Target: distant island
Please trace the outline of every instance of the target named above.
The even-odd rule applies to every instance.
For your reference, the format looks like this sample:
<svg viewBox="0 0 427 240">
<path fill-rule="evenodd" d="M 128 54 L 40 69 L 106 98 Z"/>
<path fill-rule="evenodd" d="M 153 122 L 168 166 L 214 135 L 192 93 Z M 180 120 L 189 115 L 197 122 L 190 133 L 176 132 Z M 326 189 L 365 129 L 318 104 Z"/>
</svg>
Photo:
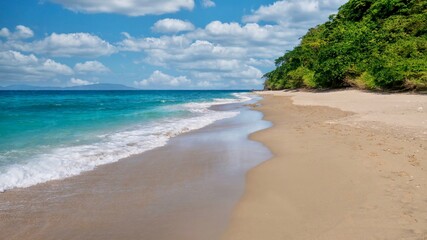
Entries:
<svg viewBox="0 0 427 240">
<path fill-rule="evenodd" d="M 325 89 L 345 87 L 351 86 L 362 89 L 377 90 L 427 90 L 427 1 L 417 0 L 351 0 L 339 8 L 339 12 L 335 15 L 331 15 L 327 22 L 309 30 L 307 34 L 303 36 L 300 44 L 291 51 L 287 52 L 275 61 L 276 69 L 264 75 L 265 79 L 265 89 L 273 90 L 302 88 Z"/>
<path fill-rule="evenodd" d="M 119 84 L 110 84 L 104 83 L 102 84 L 94 84 L 78 86 L 64 87 L 43 87 L 39 86 L 23 85 L 12 85 L 4 87 L 0 87 L 0 91 L 2 90 L 29 91 L 50 91 L 48 90 L 57 91 L 65 90 L 72 91 L 82 91 L 86 90 L 91 91 L 103 91 L 110 90 L 110 91 L 114 90 L 118 91 L 129 90 L 138 90 L 138 89 Z"/>
</svg>

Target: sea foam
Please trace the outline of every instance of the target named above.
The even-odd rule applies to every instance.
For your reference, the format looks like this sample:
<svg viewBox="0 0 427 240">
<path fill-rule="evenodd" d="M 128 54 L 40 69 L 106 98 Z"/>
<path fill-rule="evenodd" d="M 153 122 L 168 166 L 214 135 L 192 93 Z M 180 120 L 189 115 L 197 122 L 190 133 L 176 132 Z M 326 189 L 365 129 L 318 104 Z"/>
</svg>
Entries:
<svg viewBox="0 0 427 240">
<path fill-rule="evenodd" d="M 42 154 L 37 154 L 24 164 L 16 164 L 8 166 L 0 171 L 0 192 L 15 188 L 20 188 L 27 187 L 52 180 L 62 179 L 77 175 L 83 172 L 92 170 L 97 166 L 114 162 L 132 155 L 142 153 L 149 150 L 163 146 L 167 143 L 169 139 L 180 134 L 204 127 L 218 120 L 234 117 L 240 113 L 237 111 L 214 111 L 209 108 L 215 105 L 249 101 L 251 98 L 248 94 L 236 93 L 237 99 L 216 99 L 212 102 L 189 103 L 173 106 L 190 112 L 197 113 L 197 116 L 185 118 L 168 118 L 151 123 L 134 126 L 130 129 L 120 131 L 98 136 L 99 141 L 91 144 L 72 146 L 66 146 L 52 149 Z"/>
</svg>

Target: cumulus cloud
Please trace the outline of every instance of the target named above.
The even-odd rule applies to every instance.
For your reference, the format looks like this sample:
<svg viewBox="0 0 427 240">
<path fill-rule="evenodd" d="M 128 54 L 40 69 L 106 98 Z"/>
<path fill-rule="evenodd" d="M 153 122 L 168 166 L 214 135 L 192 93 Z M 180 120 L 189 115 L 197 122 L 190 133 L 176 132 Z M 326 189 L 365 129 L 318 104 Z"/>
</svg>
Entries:
<svg viewBox="0 0 427 240">
<path fill-rule="evenodd" d="M 25 45 L 23 49 L 27 51 L 32 51 L 36 53 L 40 53 L 47 54 L 53 56 L 57 56 L 66 57 L 75 56 L 96 57 L 105 55 L 109 55 L 116 52 L 116 48 L 111 44 L 95 35 L 87 33 L 77 33 L 61 34 L 53 33 L 47 37 L 42 40 L 33 42 Z"/>
<path fill-rule="evenodd" d="M 212 42 L 201 40 L 196 40 L 196 41 L 188 45 L 183 46 L 179 48 L 168 49 L 158 48 L 147 49 L 148 57 L 148 61 L 159 66 L 165 66 L 167 65 L 178 66 L 184 69 L 206 68 L 207 69 L 211 68 L 219 70 L 226 68 L 230 70 L 233 60 L 235 60 L 243 57 L 247 54 L 245 48 L 233 47 L 224 47 L 220 45 L 211 43 Z M 203 61 L 207 60 L 219 60 L 215 66 L 204 66 Z"/>
<path fill-rule="evenodd" d="M 72 86 L 81 86 L 93 84 L 95 83 L 89 81 L 76 78 L 71 78 L 69 82 L 69 85 Z"/>
<path fill-rule="evenodd" d="M 300 25 L 303 23 L 302 27 L 306 28 L 309 27 L 313 27 L 312 24 L 316 24 L 326 18 L 331 14 L 336 12 L 339 7 L 348 0 L 281 0 L 266 6 L 262 6 L 250 14 L 243 17 L 243 22 L 258 22 L 262 21 L 273 22 L 281 24 L 296 25 Z"/>
<path fill-rule="evenodd" d="M 69 57 L 79 56 L 88 57 L 106 56 L 121 51 L 143 52 L 142 59 L 138 59 L 137 64 L 143 62 L 163 69 L 181 73 L 178 78 L 156 70 L 149 78 L 136 82 L 139 87 L 162 88 L 184 88 L 184 84 L 193 87 L 220 88 L 237 86 L 251 88 L 261 84 L 262 73 L 273 69 L 275 59 L 297 44 L 308 29 L 326 20 L 346 0 L 281 0 L 270 4 L 261 6 L 242 18 L 242 22 L 230 22 L 212 21 L 205 26 L 196 29 L 192 22 L 168 18 L 160 20 L 153 25 L 152 30 L 159 33 L 168 33 L 158 37 L 134 37 L 127 33 L 123 33 L 123 40 L 113 45 L 97 36 L 89 33 L 52 34 L 42 39 L 30 42 L 26 39 L 33 35 L 31 29 L 17 28 L 13 32 L 6 28 L 0 29 L 0 37 L 5 38 L 5 43 L 0 39 L 0 50 L 11 50 L 52 56 Z M 194 1 L 176 1 L 162 0 L 156 1 L 141 0 L 107 1 L 89 0 L 49 0 L 62 4 L 66 7 L 75 11 L 94 12 L 111 12 L 135 16 L 149 14 L 159 14 L 163 11 L 167 11 L 169 4 L 190 3 L 187 7 L 180 5 L 176 11 L 185 8 L 190 9 L 194 7 Z M 74 68 L 75 73 L 105 72 L 109 69 L 97 61 L 89 61 L 76 64 Z M 215 2 L 200 0 L 201 5 L 207 7 L 213 7 Z M 146 12 L 149 8 L 153 9 L 163 4 L 166 10 Z"/>
<path fill-rule="evenodd" d="M 158 70 L 157 70 L 153 72 L 149 78 L 140 81 L 136 81 L 134 84 L 140 87 L 145 88 L 156 88 L 160 89 L 165 88 L 176 88 L 184 86 L 188 86 L 191 82 L 192 81 L 185 76 L 181 76 L 175 77 L 164 73 Z"/>
<path fill-rule="evenodd" d="M 32 54 L 26 55 L 16 51 L 9 50 L 0 52 L 0 78 L 5 81 L 35 81 L 62 75 L 73 75 L 73 70 L 66 65 L 57 62 L 51 59 L 41 59 Z"/>
<path fill-rule="evenodd" d="M 4 28 L 0 29 L 0 37 L 8 38 L 11 34 L 8 28 Z"/>
<path fill-rule="evenodd" d="M 214 2 L 211 0 L 202 0 L 202 2 L 201 2 L 203 7 L 207 8 L 214 7 L 216 6 L 215 2 Z"/>
<path fill-rule="evenodd" d="M 17 39 L 25 39 L 30 38 L 34 36 L 34 32 L 29 28 L 25 26 L 21 25 L 16 26 L 16 27 L 14 32 L 11 32 L 8 28 L 4 28 L 0 29 L 0 37 L 4 37 L 5 38 L 14 40 Z"/>
<path fill-rule="evenodd" d="M 145 60 L 148 64 L 183 71 L 199 82 L 210 81 L 212 84 L 208 87 L 227 87 L 232 80 L 242 83 L 245 79 L 244 85 L 252 88 L 256 82 L 261 82 L 262 72 L 258 67 L 270 67 L 274 66 L 272 58 L 282 53 L 284 46 L 288 43 L 278 36 L 274 32 L 270 27 L 265 28 L 261 27 L 242 26 L 236 23 L 224 24 L 220 22 L 213 22 L 204 29 L 199 29 L 193 32 L 178 36 L 164 36 L 157 38 L 134 38 L 129 35 L 121 44 L 121 49 L 131 51 L 143 51 L 147 54 Z M 193 83 L 195 87 L 209 86 L 206 84 Z M 276 47 L 271 47 L 270 41 L 276 41 Z M 265 32 L 262 37 L 260 32 Z M 197 40 L 199 39 L 210 39 L 208 40 Z M 260 41 L 261 37 L 265 41 Z"/>
<path fill-rule="evenodd" d="M 153 25 L 152 30 L 156 32 L 165 33 L 176 33 L 186 31 L 191 31 L 195 29 L 194 25 L 190 22 L 177 19 L 173 19 L 167 18 L 158 21 Z"/>
<path fill-rule="evenodd" d="M 162 36 L 158 38 L 151 37 L 145 38 L 135 38 L 131 36 L 127 33 L 122 33 L 126 38 L 117 45 L 121 51 L 132 51 L 137 52 L 145 50 L 154 49 L 170 49 L 181 48 L 190 44 L 192 41 L 184 36 Z"/>
<path fill-rule="evenodd" d="M 86 57 L 95 57 L 109 55 L 117 52 L 116 47 L 95 35 L 87 33 L 75 33 L 61 34 L 53 33 L 43 39 L 30 42 L 25 42 L 23 41 L 10 39 L 3 44 L 0 40 L 0 48 L 4 50 L 12 50 L 42 54 L 59 57 L 71 57 L 75 56 Z M 19 35 L 24 36 L 24 32 Z M 28 32 L 26 36 L 29 36 Z"/>
<path fill-rule="evenodd" d="M 160 0 L 156 1 L 150 0 L 102 0 L 49 0 L 62 5 L 66 8 L 75 11 L 90 13 L 113 13 L 126 15 L 131 16 L 158 15 L 168 13 L 172 13 L 177 12 L 183 9 L 192 10 L 194 7 L 194 0 Z"/>
<path fill-rule="evenodd" d="M 329 15 L 334 13 L 347 0 L 281 0 L 268 5 L 261 6 L 242 18 L 242 23 L 236 22 L 230 22 L 212 21 L 205 26 L 179 35 L 144 38 L 135 38 L 127 34 L 125 39 L 119 43 L 119 49 L 126 51 L 143 51 L 145 55 L 145 62 L 152 65 L 183 72 L 193 80 L 193 86 L 197 85 L 209 87 L 226 86 L 239 86 L 254 87 L 262 83 L 262 74 L 274 68 L 274 60 L 299 43 L 301 37 L 306 33 L 308 29 L 327 20 Z"/>
<path fill-rule="evenodd" d="M 101 63 L 97 61 L 87 61 L 83 63 L 77 63 L 74 68 L 75 71 L 79 73 L 100 73 L 111 72 L 109 71 L 111 70 Z"/>
<path fill-rule="evenodd" d="M 295 29 L 278 25 L 260 25 L 256 23 L 250 23 L 242 25 L 236 22 L 224 23 L 220 21 L 212 21 L 203 29 L 199 29 L 187 35 L 194 39 L 206 39 L 210 41 L 218 42 L 223 45 L 232 46 L 244 46 L 248 48 L 254 47 L 265 46 L 276 51 L 275 47 L 288 47 L 297 43 L 298 41 L 298 37 L 302 35 L 306 30 L 302 31 Z"/>
</svg>

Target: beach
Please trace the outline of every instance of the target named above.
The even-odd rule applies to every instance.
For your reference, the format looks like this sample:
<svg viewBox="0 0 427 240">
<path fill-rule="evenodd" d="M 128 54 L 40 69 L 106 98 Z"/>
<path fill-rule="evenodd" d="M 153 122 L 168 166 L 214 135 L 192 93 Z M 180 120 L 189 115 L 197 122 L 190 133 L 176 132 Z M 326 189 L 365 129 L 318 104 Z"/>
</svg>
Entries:
<svg viewBox="0 0 427 240">
<path fill-rule="evenodd" d="M 259 143 L 248 139 L 250 133 L 269 127 L 270 123 L 262 120 L 261 112 L 251 110 L 241 102 L 235 104 L 219 105 L 212 107 L 219 112 L 240 112 L 239 116 L 220 120 L 206 127 L 171 138 L 165 146 L 126 158 L 114 163 L 103 165 L 79 175 L 61 180 L 51 181 L 24 188 L 16 188 L 0 193 L 0 239 L 10 240 L 37 239 L 210 239 L 218 239 L 227 227 L 230 214 L 243 193 L 245 181 L 245 172 L 271 156 L 269 150 Z"/>
<path fill-rule="evenodd" d="M 251 139 L 261 142 L 272 151 L 273 157 L 248 172 L 245 193 L 233 212 L 230 226 L 222 238 L 231 240 L 247 239 L 427 239 L 427 229 L 427 99 L 426 95 L 368 93 L 355 90 L 312 93 L 292 91 L 258 92 L 264 98 L 256 109 L 264 113 L 264 119 L 273 122 L 274 126 L 251 135 Z"/>
<path fill-rule="evenodd" d="M 272 239 L 426 239 L 427 235 L 427 100 L 425 95 L 370 93 L 354 90 L 323 92 L 285 91 L 257 92 L 261 100 L 210 106 L 210 110 L 218 113 L 239 112 L 236 116 L 219 120 L 205 127 L 174 136 L 163 146 L 110 163 L 72 177 L 42 183 L 28 187 L 10 189 L 0 194 L 0 239 L 157 239 L 213 240 L 217 239 L 244 240 Z"/>
</svg>

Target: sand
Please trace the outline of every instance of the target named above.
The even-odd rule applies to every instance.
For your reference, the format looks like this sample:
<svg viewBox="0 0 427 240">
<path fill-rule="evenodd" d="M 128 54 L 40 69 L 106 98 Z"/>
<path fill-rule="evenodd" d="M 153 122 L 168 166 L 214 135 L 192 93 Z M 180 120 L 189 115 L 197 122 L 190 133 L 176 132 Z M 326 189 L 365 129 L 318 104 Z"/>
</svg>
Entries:
<svg viewBox="0 0 427 240">
<path fill-rule="evenodd" d="M 243 193 L 246 171 L 271 157 L 270 152 L 258 142 L 251 141 L 247 138 L 249 133 L 268 127 L 270 123 L 261 120 L 263 114 L 235 105 L 222 106 L 223 110 L 243 109 L 238 117 L 219 121 L 207 127 L 172 138 L 166 146 L 121 160 L 116 163 L 104 165 L 78 176 L 59 181 L 54 181 L 22 189 L 15 189 L 0 194 L 0 240 L 55 240 L 60 239 L 97 240 L 119 239 L 164 240 L 211 240 L 219 239 L 226 228 L 233 208 Z"/>
<path fill-rule="evenodd" d="M 245 193 L 234 210 L 230 225 L 222 238 L 231 240 L 288 239 L 296 240 L 301 239 L 427 239 L 427 143 L 426 139 L 427 103 L 427 96 L 406 94 L 377 94 L 352 90 L 320 93 L 300 92 L 260 92 L 264 98 L 256 109 L 264 113 L 265 119 L 273 123 L 273 127 L 251 135 L 251 139 L 261 142 L 271 150 L 274 157 L 248 172 Z"/>
<path fill-rule="evenodd" d="M 0 239 L 44 239 L 154 239 L 195 240 L 224 239 L 228 240 L 323 239 L 400 239 L 427 240 L 427 142 L 426 138 L 427 96 L 406 94 L 375 94 L 351 90 L 320 93 L 298 92 L 262 92 L 263 100 L 250 106 L 264 114 L 264 118 L 272 123 L 273 127 L 266 129 L 271 124 L 261 120 L 262 113 L 246 110 L 236 118 L 219 121 L 205 128 L 173 138 L 166 146 L 110 164 L 99 167 L 93 171 L 68 179 L 50 182 L 23 189 L 16 189 L 0 194 Z M 227 105 L 221 110 L 229 110 L 241 106 Z"/>
</svg>

